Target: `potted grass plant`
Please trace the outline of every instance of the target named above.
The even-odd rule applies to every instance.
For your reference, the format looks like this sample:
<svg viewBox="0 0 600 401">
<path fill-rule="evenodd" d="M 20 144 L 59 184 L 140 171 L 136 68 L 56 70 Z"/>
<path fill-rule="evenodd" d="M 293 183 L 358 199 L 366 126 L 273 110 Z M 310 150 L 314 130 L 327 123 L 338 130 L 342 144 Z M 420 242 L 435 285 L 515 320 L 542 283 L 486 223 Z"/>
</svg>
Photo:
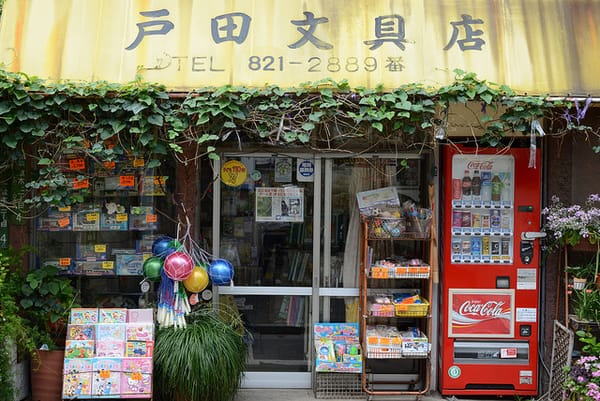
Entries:
<svg viewBox="0 0 600 401">
<path fill-rule="evenodd" d="M 188 315 L 188 324 L 182 328 L 167 327 L 159 329 L 157 333 L 154 354 L 154 365 L 155 399 L 163 401 L 231 401 L 238 391 L 246 364 L 247 348 L 244 339 L 245 331 L 238 315 L 219 313 L 211 306 L 203 306 Z"/>
</svg>

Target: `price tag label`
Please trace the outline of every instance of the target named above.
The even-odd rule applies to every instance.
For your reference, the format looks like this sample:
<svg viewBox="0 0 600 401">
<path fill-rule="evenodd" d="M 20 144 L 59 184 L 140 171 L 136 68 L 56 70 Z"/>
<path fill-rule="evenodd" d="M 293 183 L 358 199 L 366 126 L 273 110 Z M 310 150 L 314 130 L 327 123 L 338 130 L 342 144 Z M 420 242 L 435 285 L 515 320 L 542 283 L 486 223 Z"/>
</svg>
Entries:
<svg viewBox="0 0 600 401">
<path fill-rule="evenodd" d="M 69 161 L 69 168 L 72 170 L 84 170 L 85 168 L 85 160 L 82 158 L 77 158 L 79 159 L 74 159 Z"/>
<path fill-rule="evenodd" d="M 67 227 L 70 223 L 70 218 L 68 217 L 64 217 L 66 218 L 62 218 L 57 221 L 59 227 Z"/>
<path fill-rule="evenodd" d="M 373 278 L 384 279 L 389 277 L 389 269 L 384 267 L 373 267 L 372 270 L 372 276 Z"/>
<path fill-rule="evenodd" d="M 126 175 L 128 176 L 120 176 L 119 179 L 119 185 L 122 187 L 133 187 L 135 184 L 135 177 L 130 175 Z"/>
<path fill-rule="evenodd" d="M 165 177 L 163 176 L 154 176 L 153 181 L 154 185 L 164 185 L 165 183 Z"/>
<path fill-rule="evenodd" d="M 132 372 L 131 377 L 132 380 L 136 381 L 140 381 L 144 378 L 142 378 L 142 374 L 139 372 Z"/>
<path fill-rule="evenodd" d="M 146 222 L 149 223 L 153 223 L 157 222 L 157 215 L 155 214 L 147 214 L 146 217 Z"/>
<path fill-rule="evenodd" d="M 59 261 L 59 266 L 66 267 L 70 266 L 71 262 L 71 258 L 60 258 Z"/>
<path fill-rule="evenodd" d="M 87 213 L 86 216 L 86 220 L 90 222 L 97 221 L 98 221 L 99 217 L 99 213 L 95 212 L 96 213 Z"/>
<path fill-rule="evenodd" d="M 113 161 L 107 161 L 103 162 L 104 169 L 105 168 L 109 170 L 114 170 L 116 166 L 116 163 Z"/>
<path fill-rule="evenodd" d="M 94 245 L 94 252 L 97 253 L 105 253 L 106 251 L 106 245 L 104 244 L 98 244 Z"/>
<path fill-rule="evenodd" d="M 144 159 L 137 158 L 133 160 L 133 167 L 142 167 L 146 164 L 145 163 Z"/>
<path fill-rule="evenodd" d="M 70 212 L 71 210 L 71 206 L 67 206 L 65 207 L 60 207 L 58 208 L 59 212 Z"/>
<path fill-rule="evenodd" d="M 128 221 L 128 215 L 124 213 L 120 213 L 116 214 L 116 221 L 119 222 L 124 222 Z"/>
<path fill-rule="evenodd" d="M 102 269 L 108 270 L 112 270 L 114 267 L 114 262 L 112 261 L 103 261 L 102 264 Z"/>
<path fill-rule="evenodd" d="M 89 180 L 87 179 L 78 180 L 76 177 L 73 181 L 73 188 L 76 189 L 82 189 L 89 188 Z"/>
<path fill-rule="evenodd" d="M 102 369 L 101 371 L 100 369 L 99 375 L 101 379 L 110 379 L 111 375 L 111 371 L 110 370 Z"/>
</svg>

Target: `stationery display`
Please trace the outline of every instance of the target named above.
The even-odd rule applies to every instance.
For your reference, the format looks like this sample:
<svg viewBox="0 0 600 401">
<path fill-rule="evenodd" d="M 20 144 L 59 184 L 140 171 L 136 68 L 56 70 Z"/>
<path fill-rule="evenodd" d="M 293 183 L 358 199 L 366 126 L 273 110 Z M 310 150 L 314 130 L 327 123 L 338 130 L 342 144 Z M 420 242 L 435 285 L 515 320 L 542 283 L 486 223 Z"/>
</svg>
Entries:
<svg viewBox="0 0 600 401">
<path fill-rule="evenodd" d="M 67 332 L 63 378 L 63 399 L 152 398 L 152 355 L 154 344 L 154 315 L 152 309 L 100 308 L 74 308 L 71 312 Z"/>
</svg>

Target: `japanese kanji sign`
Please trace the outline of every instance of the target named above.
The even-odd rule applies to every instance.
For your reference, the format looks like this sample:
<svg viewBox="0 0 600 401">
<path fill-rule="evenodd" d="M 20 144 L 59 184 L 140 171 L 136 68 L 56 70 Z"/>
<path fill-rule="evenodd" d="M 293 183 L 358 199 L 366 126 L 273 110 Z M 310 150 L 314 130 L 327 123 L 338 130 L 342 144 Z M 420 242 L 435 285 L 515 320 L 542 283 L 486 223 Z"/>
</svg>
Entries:
<svg viewBox="0 0 600 401">
<path fill-rule="evenodd" d="M 226 85 L 298 87 L 302 82 L 313 82 L 328 78 L 338 81 L 347 80 L 351 86 L 394 88 L 406 83 L 418 83 L 435 87 L 453 82 L 455 68 L 476 73 L 481 78 L 532 94 L 579 95 L 600 95 L 600 76 L 592 66 L 600 61 L 600 42 L 596 28 L 600 23 L 600 0 L 554 1 L 524 0 L 516 3 L 506 0 L 467 2 L 455 0 L 357 0 L 344 1 L 256 0 L 190 0 L 184 3 L 161 0 L 140 1 L 104 0 L 7 0 L 4 6 L 0 28 L 0 60 L 10 71 L 19 71 L 49 79 L 104 80 L 123 83 L 133 81 L 138 74 L 148 81 L 161 83 L 174 90 Z"/>
</svg>

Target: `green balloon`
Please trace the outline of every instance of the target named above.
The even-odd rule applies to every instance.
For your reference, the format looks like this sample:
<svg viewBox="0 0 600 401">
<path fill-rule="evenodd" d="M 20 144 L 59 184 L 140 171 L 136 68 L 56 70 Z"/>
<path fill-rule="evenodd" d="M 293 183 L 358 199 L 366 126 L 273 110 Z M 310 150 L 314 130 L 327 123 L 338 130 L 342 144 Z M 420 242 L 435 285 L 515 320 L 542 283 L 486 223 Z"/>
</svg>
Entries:
<svg viewBox="0 0 600 401">
<path fill-rule="evenodd" d="M 150 281 L 160 281 L 161 277 L 161 271 L 163 267 L 163 261 L 160 257 L 152 256 L 144 261 L 142 268 L 144 277 Z"/>
</svg>

